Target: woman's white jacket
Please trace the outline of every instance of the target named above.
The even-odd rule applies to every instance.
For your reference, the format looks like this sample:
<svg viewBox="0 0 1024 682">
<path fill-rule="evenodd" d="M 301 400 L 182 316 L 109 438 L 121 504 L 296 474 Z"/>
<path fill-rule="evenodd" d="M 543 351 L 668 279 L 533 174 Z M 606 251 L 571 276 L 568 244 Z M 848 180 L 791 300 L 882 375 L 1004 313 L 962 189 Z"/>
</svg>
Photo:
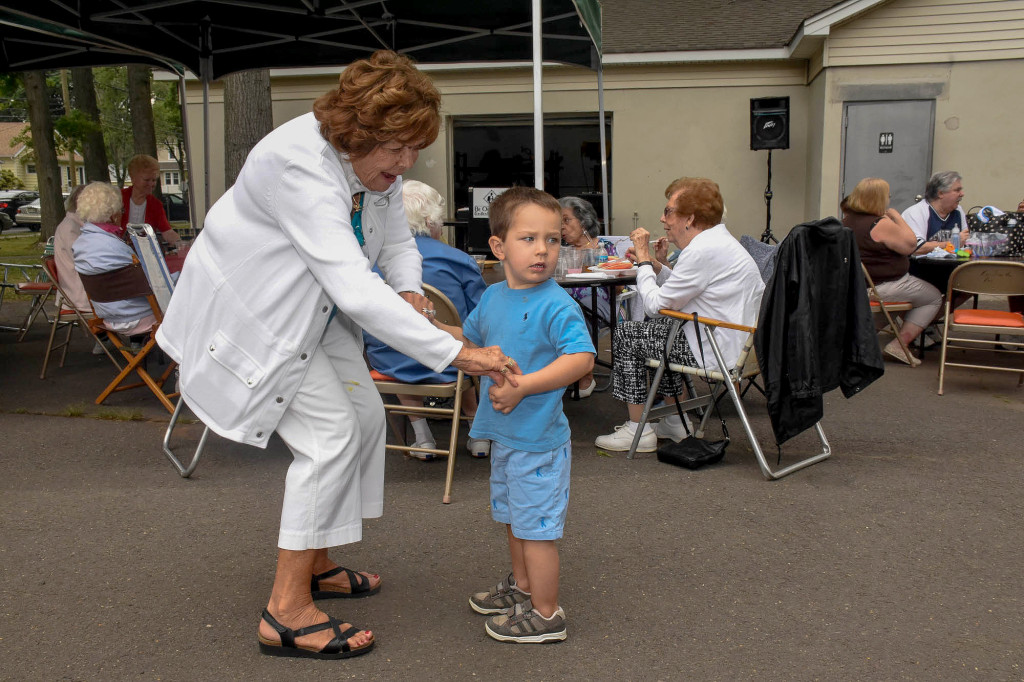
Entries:
<svg viewBox="0 0 1024 682">
<path fill-rule="evenodd" d="M 396 292 L 421 290 L 421 258 L 410 233 L 403 207 L 400 177 L 386 193 L 367 193 L 361 220 L 365 245 L 360 247 L 350 221 L 353 194 L 365 190 L 348 161 L 322 137 L 313 114 L 305 114 L 279 127 L 253 147 L 234 185 L 210 209 L 202 231 L 190 251 L 157 336 L 158 343 L 180 366 L 180 389 L 187 404 L 203 422 L 225 438 L 264 447 L 302 381 L 311 355 L 325 332 L 334 307 L 339 310 L 331 323 L 356 336 L 361 328 L 438 372 L 449 365 L 463 345 L 416 313 Z M 387 284 L 370 269 L 376 261 L 388 279 Z"/>
</svg>

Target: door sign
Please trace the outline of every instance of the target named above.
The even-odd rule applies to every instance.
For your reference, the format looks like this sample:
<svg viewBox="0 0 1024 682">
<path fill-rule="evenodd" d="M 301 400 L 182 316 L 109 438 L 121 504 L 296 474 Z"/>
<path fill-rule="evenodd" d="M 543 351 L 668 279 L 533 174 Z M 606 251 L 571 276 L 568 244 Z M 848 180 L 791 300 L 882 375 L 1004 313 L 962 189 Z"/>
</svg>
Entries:
<svg viewBox="0 0 1024 682">
<path fill-rule="evenodd" d="M 879 134 L 879 153 L 893 153 L 893 144 L 894 136 L 893 132 L 883 132 Z"/>
</svg>

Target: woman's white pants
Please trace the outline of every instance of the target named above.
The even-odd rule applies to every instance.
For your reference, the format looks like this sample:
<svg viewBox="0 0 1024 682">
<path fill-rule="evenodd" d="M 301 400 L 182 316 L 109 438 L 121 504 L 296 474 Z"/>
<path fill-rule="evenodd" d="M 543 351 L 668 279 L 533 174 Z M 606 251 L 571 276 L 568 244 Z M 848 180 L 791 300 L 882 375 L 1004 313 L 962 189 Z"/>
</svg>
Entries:
<svg viewBox="0 0 1024 682">
<path fill-rule="evenodd" d="M 380 517 L 383 510 L 385 419 L 382 401 L 370 377 L 364 359 L 361 333 L 354 324 L 340 316 L 329 324 L 319 347 L 315 350 L 302 384 L 279 423 L 276 430 L 292 452 L 294 459 L 287 472 L 278 547 L 290 550 L 316 549 L 355 542 L 361 540 L 362 518 Z"/>
</svg>

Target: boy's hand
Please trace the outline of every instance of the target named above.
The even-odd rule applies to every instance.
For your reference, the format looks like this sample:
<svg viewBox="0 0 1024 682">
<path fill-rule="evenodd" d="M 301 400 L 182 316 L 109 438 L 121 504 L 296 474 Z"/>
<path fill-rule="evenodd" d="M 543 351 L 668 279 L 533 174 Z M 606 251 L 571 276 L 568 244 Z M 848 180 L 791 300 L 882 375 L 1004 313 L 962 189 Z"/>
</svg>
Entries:
<svg viewBox="0 0 1024 682">
<path fill-rule="evenodd" d="M 504 414 L 509 414 L 519 403 L 526 396 L 525 392 L 521 387 L 514 385 L 511 380 L 501 385 L 495 384 L 490 387 L 489 392 L 490 400 L 494 409 Z"/>
<path fill-rule="evenodd" d="M 504 354 L 498 346 L 493 346 L 482 348 L 470 347 L 466 345 L 451 364 L 467 374 L 476 375 L 489 375 L 498 386 L 504 384 L 506 378 L 511 385 L 517 385 L 518 381 L 515 377 L 522 374 L 522 370 L 515 361 Z"/>
</svg>

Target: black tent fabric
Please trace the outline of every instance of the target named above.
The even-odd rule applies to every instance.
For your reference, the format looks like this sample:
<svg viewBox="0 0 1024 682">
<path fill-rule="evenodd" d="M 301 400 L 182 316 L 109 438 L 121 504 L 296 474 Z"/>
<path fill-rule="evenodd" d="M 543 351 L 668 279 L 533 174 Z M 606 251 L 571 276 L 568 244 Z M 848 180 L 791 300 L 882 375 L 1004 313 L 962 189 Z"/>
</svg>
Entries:
<svg viewBox="0 0 1024 682">
<path fill-rule="evenodd" d="M 182 65 L 206 81 L 251 68 L 333 66 L 344 64 L 378 49 L 387 48 L 405 53 L 422 63 L 532 60 L 531 7 L 529 0 L 431 0 L 286 0 L 240 3 L 233 0 L 156 0 L 140 5 L 113 0 L 13 0 L 0 9 L 0 29 L 4 35 L 3 70 L 112 63 L 105 58 L 122 51 L 121 63 L 135 61 L 162 64 L 180 72 Z M 597 0 L 542 0 L 544 60 L 594 67 L 594 47 L 600 48 L 600 7 Z M 89 38 L 102 47 L 75 52 L 44 44 L 36 46 L 7 39 L 7 32 L 42 26 L 57 27 L 66 43 Z"/>
</svg>

